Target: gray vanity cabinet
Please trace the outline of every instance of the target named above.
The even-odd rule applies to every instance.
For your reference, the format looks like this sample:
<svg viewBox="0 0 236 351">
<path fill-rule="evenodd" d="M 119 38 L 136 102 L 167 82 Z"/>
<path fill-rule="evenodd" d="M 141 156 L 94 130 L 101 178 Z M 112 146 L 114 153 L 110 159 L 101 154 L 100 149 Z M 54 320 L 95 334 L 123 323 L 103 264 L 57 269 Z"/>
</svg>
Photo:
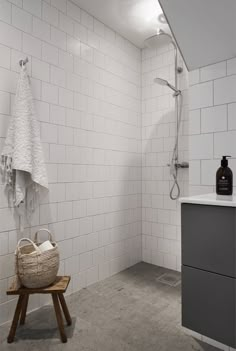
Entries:
<svg viewBox="0 0 236 351">
<path fill-rule="evenodd" d="M 182 325 L 192 330 L 232 347 L 236 347 L 236 243 L 236 207 L 230 207 L 183 203 L 181 204 L 182 237 Z"/>
</svg>

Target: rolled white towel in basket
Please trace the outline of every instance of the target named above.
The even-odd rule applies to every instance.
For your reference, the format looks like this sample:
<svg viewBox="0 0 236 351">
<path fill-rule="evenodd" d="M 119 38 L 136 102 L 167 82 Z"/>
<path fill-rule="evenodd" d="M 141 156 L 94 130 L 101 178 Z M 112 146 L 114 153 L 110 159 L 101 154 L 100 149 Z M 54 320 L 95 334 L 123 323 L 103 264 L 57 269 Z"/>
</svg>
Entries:
<svg viewBox="0 0 236 351">
<path fill-rule="evenodd" d="M 44 252 L 48 250 L 53 249 L 53 246 L 49 240 L 47 240 L 45 241 L 37 247 L 39 248 L 41 252 Z"/>
</svg>

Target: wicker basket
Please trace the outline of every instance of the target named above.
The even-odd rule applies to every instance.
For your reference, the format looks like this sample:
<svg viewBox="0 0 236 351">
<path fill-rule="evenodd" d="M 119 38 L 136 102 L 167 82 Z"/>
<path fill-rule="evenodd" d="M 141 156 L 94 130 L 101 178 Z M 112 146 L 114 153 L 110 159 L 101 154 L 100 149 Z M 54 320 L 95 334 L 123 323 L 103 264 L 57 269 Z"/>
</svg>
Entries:
<svg viewBox="0 0 236 351">
<path fill-rule="evenodd" d="M 59 254 L 58 247 L 56 243 L 52 241 L 52 236 L 50 231 L 46 229 L 40 229 L 35 235 L 34 242 L 27 238 L 23 238 L 19 240 L 15 253 L 16 257 L 16 272 L 19 278 L 22 285 L 28 288 L 40 288 L 45 287 L 51 284 L 55 281 L 59 267 Z M 38 234 L 40 231 L 44 231 L 48 232 L 50 241 L 53 246 L 53 248 L 49 250 L 43 252 L 42 253 L 38 247 L 41 243 L 38 243 Z M 22 246 L 20 246 L 23 241 L 28 241 L 29 244 Z"/>
</svg>

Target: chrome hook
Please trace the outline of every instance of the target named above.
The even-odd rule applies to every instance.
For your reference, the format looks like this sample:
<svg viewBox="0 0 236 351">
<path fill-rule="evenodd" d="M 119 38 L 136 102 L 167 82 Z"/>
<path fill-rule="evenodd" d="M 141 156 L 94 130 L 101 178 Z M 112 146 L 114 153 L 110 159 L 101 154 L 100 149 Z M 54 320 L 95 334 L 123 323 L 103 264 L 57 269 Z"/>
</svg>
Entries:
<svg viewBox="0 0 236 351">
<path fill-rule="evenodd" d="M 19 62 L 19 65 L 22 67 L 28 63 L 29 61 L 28 57 L 27 57 L 23 60 L 22 58 Z"/>
</svg>

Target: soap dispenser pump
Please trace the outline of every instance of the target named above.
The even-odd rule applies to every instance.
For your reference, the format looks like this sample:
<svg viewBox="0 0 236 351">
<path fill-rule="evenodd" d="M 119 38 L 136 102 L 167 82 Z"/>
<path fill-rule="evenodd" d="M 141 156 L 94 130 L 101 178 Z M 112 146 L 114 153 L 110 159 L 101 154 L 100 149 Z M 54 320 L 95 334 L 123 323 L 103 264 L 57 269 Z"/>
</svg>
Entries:
<svg viewBox="0 0 236 351">
<path fill-rule="evenodd" d="M 227 158 L 232 156 L 222 156 L 221 165 L 221 167 L 217 170 L 216 177 L 216 191 L 217 195 L 224 195 L 222 196 L 228 195 L 232 195 L 233 191 L 233 174 L 231 170 L 228 166 L 228 160 Z"/>
</svg>

